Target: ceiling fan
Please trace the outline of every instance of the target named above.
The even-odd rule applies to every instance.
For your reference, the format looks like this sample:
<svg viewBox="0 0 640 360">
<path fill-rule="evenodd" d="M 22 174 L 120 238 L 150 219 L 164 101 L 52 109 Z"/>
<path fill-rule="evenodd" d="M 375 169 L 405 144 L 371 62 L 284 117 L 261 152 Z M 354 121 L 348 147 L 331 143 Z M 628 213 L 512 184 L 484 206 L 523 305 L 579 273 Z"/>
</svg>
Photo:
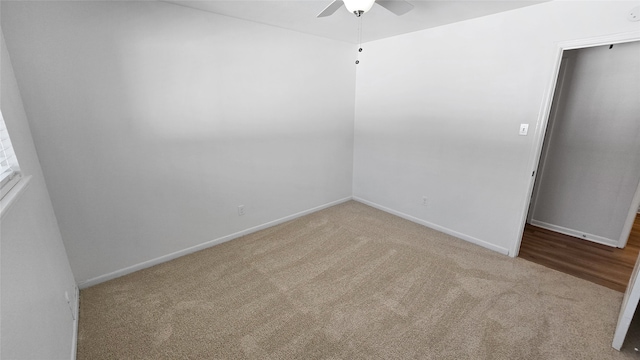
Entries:
<svg viewBox="0 0 640 360">
<path fill-rule="evenodd" d="M 344 4 L 348 11 L 354 14 L 358 17 L 370 10 L 374 3 L 376 3 L 388 10 L 397 15 L 403 15 L 412 9 L 413 5 L 403 0 L 335 0 L 330 4 L 321 12 L 317 16 L 318 18 L 332 15 L 336 11 Z"/>
</svg>

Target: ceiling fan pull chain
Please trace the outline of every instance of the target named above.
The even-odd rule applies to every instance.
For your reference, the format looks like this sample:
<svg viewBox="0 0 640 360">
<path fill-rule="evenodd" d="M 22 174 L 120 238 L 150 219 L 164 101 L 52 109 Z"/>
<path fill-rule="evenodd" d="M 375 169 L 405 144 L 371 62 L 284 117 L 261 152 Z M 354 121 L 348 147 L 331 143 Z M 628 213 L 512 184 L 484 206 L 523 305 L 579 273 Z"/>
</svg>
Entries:
<svg viewBox="0 0 640 360">
<path fill-rule="evenodd" d="M 362 42 L 362 17 L 359 17 L 358 20 L 358 44 L 358 53 L 362 52 L 362 50 L 363 50 L 361 46 Z M 359 53 L 357 59 L 354 63 L 359 64 Z"/>
</svg>

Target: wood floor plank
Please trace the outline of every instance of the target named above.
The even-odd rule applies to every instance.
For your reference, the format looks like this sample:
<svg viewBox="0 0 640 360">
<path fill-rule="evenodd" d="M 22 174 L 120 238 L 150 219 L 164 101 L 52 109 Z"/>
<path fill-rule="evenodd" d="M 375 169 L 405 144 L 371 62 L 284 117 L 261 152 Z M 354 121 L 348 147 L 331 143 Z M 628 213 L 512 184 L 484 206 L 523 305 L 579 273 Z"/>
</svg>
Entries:
<svg viewBox="0 0 640 360">
<path fill-rule="evenodd" d="M 585 240 L 526 224 L 520 250 L 519 257 L 574 276 L 596 283 L 621 292 L 625 291 L 640 250 L 640 214 L 635 220 L 627 245 L 624 249 L 615 248 Z"/>
</svg>

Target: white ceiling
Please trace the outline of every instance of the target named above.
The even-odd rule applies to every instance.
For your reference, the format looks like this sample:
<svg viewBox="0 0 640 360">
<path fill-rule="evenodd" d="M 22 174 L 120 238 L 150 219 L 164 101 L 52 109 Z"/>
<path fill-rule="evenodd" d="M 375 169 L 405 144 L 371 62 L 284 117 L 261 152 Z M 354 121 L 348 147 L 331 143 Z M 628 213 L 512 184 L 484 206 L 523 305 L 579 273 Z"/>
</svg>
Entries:
<svg viewBox="0 0 640 360">
<path fill-rule="evenodd" d="M 167 2 L 236 18 L 243 19 L 310 34 L 352 43 L 358 43 L 358 19 L 343 7 L 330 16 L 323 18 L 315 18 L 332 0 L 226 0 L 163 0 Z M 421 0 L 408 0 L 415 8 L 403 16 L 397 16 L 377 4 L 362 16 L 362 41 L 366 42 L 483 16 L 527 6 L 547 1 L 504 0 L 500 1 L 474 0 L 469 1 Z"/>
</svg>

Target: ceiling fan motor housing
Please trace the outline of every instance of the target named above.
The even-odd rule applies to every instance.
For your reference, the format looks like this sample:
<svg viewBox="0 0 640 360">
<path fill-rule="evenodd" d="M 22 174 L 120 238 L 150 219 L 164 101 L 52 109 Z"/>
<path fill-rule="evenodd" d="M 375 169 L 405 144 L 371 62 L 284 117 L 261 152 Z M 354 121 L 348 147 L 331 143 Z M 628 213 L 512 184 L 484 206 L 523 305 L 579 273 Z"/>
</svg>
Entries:
<svg viewBox="0 0 640 360">
<path fill-rule="evenodd" d="M 375 0 L 343 0 L 345 6 L 349 12 L 354 13 L 358 18 L 365 12 L 369 11 L 375 2 Z"/>
<path fill-rule="evenodd" d="M 344 5 L 349 12 L 354 14 L 358 17 L 369 11 L 376 2 L 376 0 L 334 0 L 316 17 L 320 18 L 332 15 L 337 10 Z M 396 15 L 403 15 L 412 9 L 413 5 L 404 0 L 379 0 L 378 4 Z"/>
</svg>

